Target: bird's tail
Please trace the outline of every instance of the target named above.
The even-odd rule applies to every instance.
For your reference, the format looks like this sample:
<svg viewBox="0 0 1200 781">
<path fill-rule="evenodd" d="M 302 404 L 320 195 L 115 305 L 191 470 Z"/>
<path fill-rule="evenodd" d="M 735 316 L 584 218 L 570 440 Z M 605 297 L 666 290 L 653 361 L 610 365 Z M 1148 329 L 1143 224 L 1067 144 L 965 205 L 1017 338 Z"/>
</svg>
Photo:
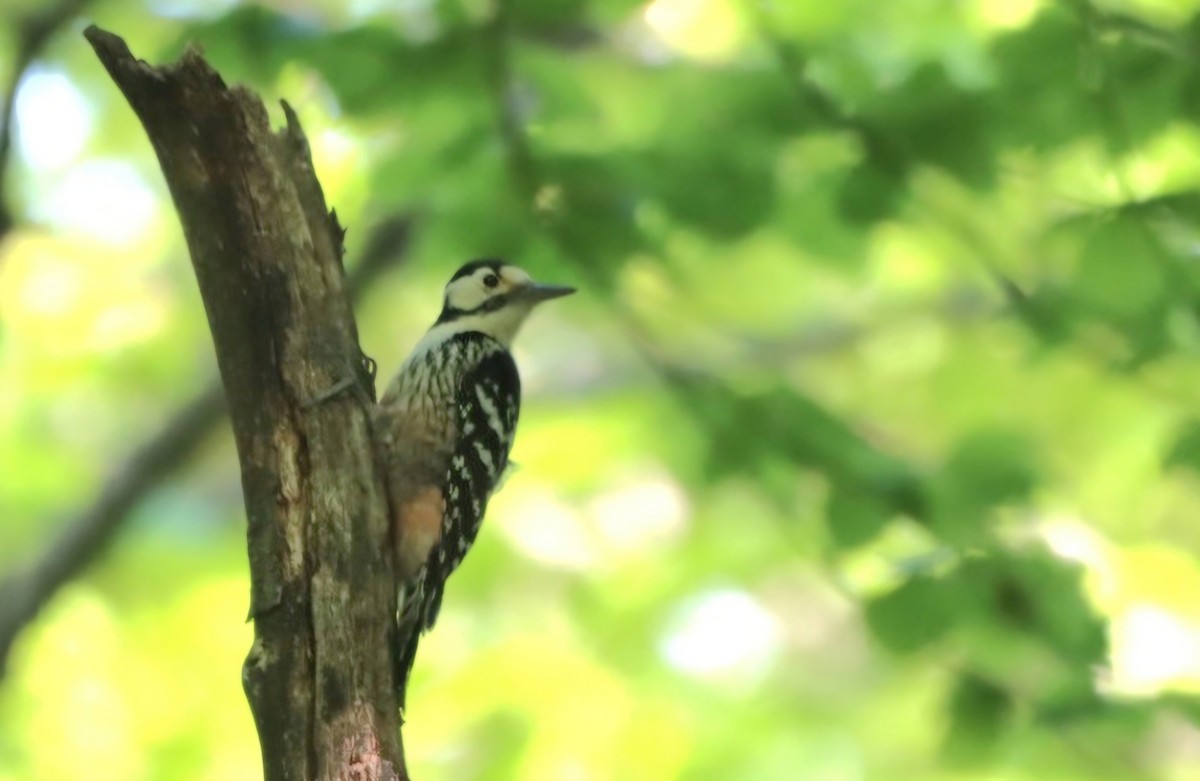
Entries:
<svg viewBox="0 0 1200 781">
<path fill-rule="evenodd" d="M 417 648 L 422 631 L 420 600 L 414 589 L 402 589 L 398 599 L 398 610 L 392 647 L 393 678 L 396 689 L 398 702 L 402 711 L 405 706 L 406 693 L 409 678 L 415 662 Z"/>
</svg>

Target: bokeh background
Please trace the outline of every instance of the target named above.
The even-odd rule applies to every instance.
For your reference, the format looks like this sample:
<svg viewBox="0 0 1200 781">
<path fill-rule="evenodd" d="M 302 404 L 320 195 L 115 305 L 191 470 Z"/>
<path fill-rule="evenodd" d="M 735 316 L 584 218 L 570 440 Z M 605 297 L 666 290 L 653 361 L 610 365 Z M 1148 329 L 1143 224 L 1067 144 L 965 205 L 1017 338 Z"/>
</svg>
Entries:
<svg viewBox="0 0 1200 781">
<path fill-rule="evenodd" d="M 214 0 L 0 1 L 0 75 L 19 86 L 0 150 L 0 574 L 0 618 L 47 592 L 35 619 L 16 634 L 0 684 L 0 779 L 252 779 L 260 776 L 259 749 L 238 676 L 251 640 L 243 514 L 232 438 L 214 406 L 186 427 L 215 374 L 211 345 L 177 221 L 148 141 L 79 33 L 89 20 L 125 36 L 137 55 L 162 63 L 196 40 L 226 78 L 297 107 L 329 200 L 347 226 L 350 267 L 399 219 L 412 225 L 408 242 L 382 243 L 385 265 L 358 301 L 363 346 L 388 376 L 438 311 L 443 281 L 466 258 L 498 254 L 583 292 L 536 315 L 516 348 L 527 391 L 514 473 L 494 503 L 478 545 L 452 582 L 437 631 L 422 645 L 405 733 L 411 771 L 420 779 L 945 781 L 1200 780 L 1200 108 L 1200 3 L 1195 0 L 295 0 L 253 5 Z M 46 558 L 74 538 L 74 560 Z M 42 588 L 55 565 L 63 587 Z"/>
</svg>

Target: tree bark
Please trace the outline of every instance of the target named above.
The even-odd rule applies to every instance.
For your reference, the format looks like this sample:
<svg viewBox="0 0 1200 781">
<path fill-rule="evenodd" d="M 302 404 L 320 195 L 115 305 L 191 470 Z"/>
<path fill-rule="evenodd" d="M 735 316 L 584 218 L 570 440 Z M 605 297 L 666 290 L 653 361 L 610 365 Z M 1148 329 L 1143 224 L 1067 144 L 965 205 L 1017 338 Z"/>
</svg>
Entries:
<svg viewBox="0 0 1200 781">
<path fill-rule="evenodd" d="M 387 545 L 386 495 L 372 444 L 368 404 L 374 392 L 362 374 L 356 328 L 345 285 L 341 227 L 327 209 L 299 122 L 285 103 L 286 128 L 273 134 L 262 100 L 245 87 L 228 87 L 194 49 L 173 66 L 154 67 L 134 58 L 122 39 L 92 26 L 84 34 L 141 121 L 155 149 L 183 226 L 208 318 L 237 445 L 247 514 L 254 643 L 243 669 L 243 681 L 258 730 L 266 781 L 313 779 L 406 779 L 388 646 L 396 600 Z M 324 398 L 351 379 L 346 391 Z"/>
</svg>

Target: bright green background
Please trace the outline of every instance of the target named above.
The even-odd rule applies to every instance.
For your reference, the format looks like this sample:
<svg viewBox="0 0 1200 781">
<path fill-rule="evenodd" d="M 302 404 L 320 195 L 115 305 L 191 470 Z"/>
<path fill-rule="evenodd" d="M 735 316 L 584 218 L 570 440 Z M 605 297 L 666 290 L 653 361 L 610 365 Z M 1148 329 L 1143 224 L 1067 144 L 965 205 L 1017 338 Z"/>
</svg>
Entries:
<svg viewBox="0 0 1200 781">
<path fill-rule="evenodd" d="M 464 259 L 494 253 L 584 292 L 535 316 L 517 348 L 528 394 L 510 476 L 418 662 L 405 740 L 418 779 L 1030 781 L 1200 779 L 1200 208 L 1200 3 L 1195 0 L 773 0 L 512 0 L 500 25 L 496 1 L 279 0 L 268 8 L 188 0 L 95 3 L 88 18 L 125 36 L 136 54 L 160 63 L 196 39 L 225 76 L 298 108 L 329 199 L 348 226 L 351 261 L 375 222 L 399 211 L 419 217 L 411 256 L 373 288 L 360 308 L 363 345 L 388 375 L 436 312 L 442 283 Z M 6 186 L 20 224 L 0 246 L 0 569 L 32 559 L 58 525 L 92 501 L 117 463 L 213 374 L 212 349 L 177 223 L 148 142 L 81 37 L 82 19 L 57 37 L 26 80 L 18 105 L 22 136 Z M 180 474 L 146 499 L 100 564 L 60 593 L 18 644 L 0 691 L 0 779 L 239 779 L 259 776 L 257 745 L 238 677 L 251 637 L 240 490 L 231 439 L 223 429 Z M 41 3 L 4 0 L 0 12 L 13 21 Z M 0 53 L 12 51 L 14 26 L 0 24 Z"/>
</svg>

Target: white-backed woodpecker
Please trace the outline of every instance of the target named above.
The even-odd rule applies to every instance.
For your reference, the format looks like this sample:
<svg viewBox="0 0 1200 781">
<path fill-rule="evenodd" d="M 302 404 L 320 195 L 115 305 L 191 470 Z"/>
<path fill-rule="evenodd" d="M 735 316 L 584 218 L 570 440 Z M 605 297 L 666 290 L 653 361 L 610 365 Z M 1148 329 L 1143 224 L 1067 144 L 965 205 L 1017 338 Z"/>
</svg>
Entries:
<svg viewBox="0 0 1200 781">
<path fill-rule="evenodd" d="M 475 540 L 489 500 L 507 466 L 516 431 L 520 404 L 520 378 L 508 348 L 524 320 L 539 303 L 575 292 L 571 287 L 537 284 L 526 272 L 502 261 L 489 259 L 470 262 L 458 269 L 445 288 L 442 312 L 403 364 L 376 408 L 375 428 L 385 468 L 391 518 L 396 572 L 400 596 L 394 645 L 395 683 L 403 696 L 421 635 L 435 624 L 447 579 L 462 561 Z"/>
</svg>

